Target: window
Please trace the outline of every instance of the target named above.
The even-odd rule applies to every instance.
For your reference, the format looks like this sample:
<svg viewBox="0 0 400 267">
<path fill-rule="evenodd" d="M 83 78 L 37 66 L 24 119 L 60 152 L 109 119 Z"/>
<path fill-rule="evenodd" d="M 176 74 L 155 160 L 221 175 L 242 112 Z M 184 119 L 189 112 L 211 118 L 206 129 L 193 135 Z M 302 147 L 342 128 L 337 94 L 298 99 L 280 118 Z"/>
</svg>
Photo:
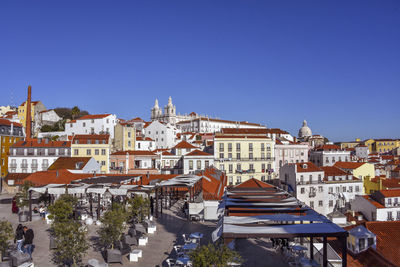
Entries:
<svg viewBox="0 0 400 267">
<path fill-rule="evenodd" d="M 318 191 L 319 193 L 323 192 L 323 187 L 321 186 L 318 187 Z"/>
<path fill-rule="evenodd" d="M 101 165 L 104 166 L 106 165 L 106 162 L 105 161 L 101 161 Z"/>
<path fill-rule="evenodd" d="M 264 175 L 262 176 L 261 177 L 261 181 L 263 181 L 264 183 L 265 179 L 265 175 Z"/>
<path fill-rule="evenodd" d="M 236 150 L 239 151 L 240 151 L 240 143 L 236 143 Z"/>
<path fill-rule="evenodd" d="M 197 160 L 197 170 L 200 170 L 201 168 L 201 160 Z"/>
<path fill-rule="evenodd" d="M 228 143 L 228 152 L 231 152 L 232 150 L 232 143 Z"/>
<path fill-rule="evenodd" d="M 359 241 L 359 251 L 363 251 L 365 248 L 365 238 L 360 238 Z"/>
<path fill-rule="evenodd" d="M 253 144 L 251 143 L 249 143 L 249 151 L 253 151 Z"/>
<path fill-rule="evenodd" d="M 309 183 L 312 183 L 312 175 L 309 175 Z"/>
<path fill-rule="evenodd" d="M 94 123 L 94 119 L 92 119 L 91 121 L 92 125 Z"/>
<path fill-rule="evenodd" d="M 189 160 L 189 170 L 193 170 L 193 160 Z"/>
<path fill-rule="evenodd" d="M 233 171 L 233 164 L 229 164 L 229 173 L 232 173 Z"/>
<path fill-rule="evenodd" d="M 254 165 L 253 164 L 249 164 L 249 169 L 250 171 L 254 171 Z"/>
<path fill-rule="evenodd" d="M 352 193 L 353 192 L 353 188 L 354 187 L 350 186 L 349 185 L 348 192 Z"/>
<path fill-rule="evenodd" d="M 305 188 L 301 188 L 301 191 L 300 189 L 301 194 L 304 194 L 305 192 Z"/>
<path fill-rule="evenodd" d="M 91 149 L 87 149 L 86 153 L 87 151 L 87 155 L 91 155 Z"/>
<path fill-rule="evenodd" d="M 300 183 L 304 183 L 304 176 L 302 175 L 300 175 Z"/>
<path fill-rule="evenodd" d="M 396 220 L 400 220 L 400 211 L 397 211 L 397 216 Z"/>
<path fill-rule="evenodd" d="M 323 201 L 321 200 L 318 202 L 318 206 L 321 207 L 323 206 Z"/>
<path fill-rule="evenodd" d="M 241 176 L 237 176 L 236 183 L 237 184 L 241 183 Z"/>
<path fill-rule="evenodd" d="M 220 152 L 223 152 L 224 150 L 224 144 L 222 143 L 220 143 L 219 148 Z"/>
<path fill-rule="evenodd" d="M 233 177 L 231 176 L 229 176 L 228 180 L 229 178 L 229 185 L 233 185 Z"/>
<path fill-rule="evenodd" d="M 237 165 L 237 171 L 241 171 L 241 164 L 239 162 Z"/>
<path fill-rule="evenodd" d="M 329 207 L 333 207 L 333 200 L 329 200 Z"/>
<path fill-rule="evenodd" d="M 389 206 L 393 205 L 392 204 L 392 199 L 390 198 L 388 198 L 388 202 L 387 200 Z"/>
<path fill-rule="evenodd" d="M 388 211 L 387 214 L 387 220 L 389 221 L 393 220 L 393 212 L 392 211 Z"/>
<path fill-rule="evenodd" d="M 128 146 L 131 147 L 131 141 L 128 141 Z"/>
<path fill-rule="evenodd" d="M 355 186 L 355 192 L 359 192 L 360 191 L 359 186 Z"/>
<path fill-rule="evenodd" d="M 241 158 L 241 154 L 240 153 L 236 153 L 236 157 L 239 161 Z"/>
<path fill-rule="evenodd" d="M 205 168 L 208 168 L 209 166 L 209 161 L 207 159 L 205 162 Z"/>
<path fill-rule="evenodd" d="M 131 132 L 128 132 L 128 138 L 132 137 L 131 136 Z"/>
<path fill-rule="evenodd" d="M 83 123 L 83 127 L 86 127 L 86 123 L 84 121 Z"/>
<path fill-rule="evenodd" d="M 222 171 L 224 171 L 224 165 L 222 164 L 220 164 L 220 168 L 218 168 Z"/>
<path fill-rule="evenodd" d="M 74 149 L 74 155 L 79 155 L 79 150 L 78 149 Z"/>
<path fill-rule="evenodd" d="M 106 149 L 102 149 L 101 152 L 102 155 L 106 155 Z"/>
<path fill-rule="evenodd" d="M 220 153 L 219 156 L 222 160 L 224 157 L 224 153 Z"/>
<path fill-rule="evenodd" d="M 265 173 L 265 163 L 263 163 L 261 168 L 263 173 L 264 171 Z"/>
<path fill-rule="evenodd" d="M 342 192 L 346 192 L 346 187 L 344 185 L 342 188 Z"/>
<path fill-rule="evenodd" d="M 95 155 L 99 155 L 99 149 L 95 149 Z"/>
<path fill-rule="evenodd" d="M 249 159 L 253 159 L 253 153 L 249 153 Z"/>
<path fill-rule="evenodd" d="M 264 151 L 265 150 L 264 143 L 261 143 L 261 151 Z"/>
<path fill-rule="evenodd" d="M 232 159 L 232 153 L 228 153 L 228 158 L 231 159 Z"/>
<path fill-rule="evenodd" d="M 313 208 L 314 208 L 314 201 L 310 201 L 310 207 Z"/>
<path fill-rule="evenodd" d="M 321 182 L 322 180 L 321 174 L 319 174 L 318 177 L 318 181 Z"/>
<path fill-rule="evenodd" d="M 261 153 L 261 159 L 264 160 L 265 158 L 265 153 Z"/>
</svg>

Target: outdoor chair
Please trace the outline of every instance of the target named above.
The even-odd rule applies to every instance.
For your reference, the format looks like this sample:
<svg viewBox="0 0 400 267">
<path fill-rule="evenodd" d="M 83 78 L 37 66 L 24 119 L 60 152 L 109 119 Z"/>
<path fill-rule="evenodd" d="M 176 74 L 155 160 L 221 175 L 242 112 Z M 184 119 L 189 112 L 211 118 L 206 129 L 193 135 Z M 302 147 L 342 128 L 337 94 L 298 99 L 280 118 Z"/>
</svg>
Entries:
<svg viewBox="0 0 400 267">
<path fill-rule="evenodd" d="M 181 257 L 184 256 L 184 252 L 182 250 L 182 246 L 180 245 L 174 245 L 173 247 L 175 252 L 177 256 L 177 257 Z"/>
<path fill-rule="evenodd" d="M 123 236 L 125 237 L 123 237 L 126 244 L 128 244 L 129 246 L 136 245 L 137 247 L 138 243 L 138 240 L 136 236 L 134 235 L 132 236 L 129 234 L 125 235 Z"/>
<path fill-rule="evenodd" d="M 107 263 L 115 263 L 117 262 L 122 264 L 122 255 L 120 250 L 116 249 L 107 249 L 106 253 L 107 253 L 106 257 L 107 259 Z"/>
<path fill-rule="evenodd" d="M 28 253 L 22 253 L 18 251 L 14 251 L 10 253 L 10 257 L 12 262 L 12 266 L 16 266 L 14 267 L 21 265 L 26 262 L 28 262 L 30 261 L 30 257 Z"/>
<path fill-rule="evenodd" d="M 177 267 L 180 266 L 176 264 L 176 260 L 172 259 L 166 259 L 166 264 L 167 262 L 168 267 Z"/>
<path fill-rule="evenodd" d="M 130 253 L 131 250 L 130 245 L 123 241 L 118 241 L 120 242 L 117 242 L 115 247 L 119 249 L 120 250 L 122 255 L 124 255 Z"/>
<path fill-rule="evenodd" d="M 185 235 L 187 234 L 182 234 L 183 239 L 185 243 L 191 243 L 192 241 L 193 240 L 189 238 Z"/>
</svg>

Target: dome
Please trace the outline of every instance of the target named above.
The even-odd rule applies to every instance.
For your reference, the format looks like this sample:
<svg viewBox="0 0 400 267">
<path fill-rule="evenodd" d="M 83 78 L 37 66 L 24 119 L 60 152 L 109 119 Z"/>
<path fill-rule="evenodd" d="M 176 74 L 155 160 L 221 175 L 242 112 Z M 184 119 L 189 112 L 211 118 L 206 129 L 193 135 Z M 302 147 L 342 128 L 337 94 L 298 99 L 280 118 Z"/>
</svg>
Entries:
<svg viewBox="0 0 400 267">
<path fill-rule="evenodd" d="M 303 126 L 299 129 L 299 133 L 298 134 L 299 138 L 309 137 L 312 136 L 312 132 L 310 128 L 308 127 L 307 122 L 305 119 L 303 122 Z"/>
</svg>

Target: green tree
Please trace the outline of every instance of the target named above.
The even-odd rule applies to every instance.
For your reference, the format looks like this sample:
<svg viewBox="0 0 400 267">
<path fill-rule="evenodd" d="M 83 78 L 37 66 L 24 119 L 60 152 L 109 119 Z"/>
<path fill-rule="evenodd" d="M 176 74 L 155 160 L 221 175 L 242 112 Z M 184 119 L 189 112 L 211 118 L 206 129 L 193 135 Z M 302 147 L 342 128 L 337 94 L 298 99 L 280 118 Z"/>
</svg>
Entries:
<svg viewBox="0 0 400 267">
<path fill-rule="evenodd" d="M 80 111 L 79 107 L 75 106 L 74 106 L 71 111 L 72 119 L 74 119 L 79 115 L 81 111 Z"/>
<path fill-rule="evenodd" d="M 142 222 L 145 217 L 149 215 L 150 203 L 149 199 L 144 197 L 140 195 L 135 195 L 135 197 L 128 200 L 129 209 L 128 210 L 129 214 L 129 218 L 132 219 L 137 222 Z"/>
<path fill-rule="evenodd" d="M 32 187 L 33 184 L 29 181 L 24 181 L 20 191 L 16 194 L 16 200 L 17 206 L 23 210 L 24 212 L 25 208 L 29 205 L 29 188 Z"/>
<path fill-rule="evenodd" d="M 13 236 L 13 231 L 11 223 L 7 221 L 0 221 L 0 262 L 2 262 L 2 256 L 5 251 L 9 246 L 9 242 L 8 242 Z"/>
<path fill-rule="evenodd" d="M 194 266 L 203 267 L 207 267 L 211 266 L 216 267 L 225 267 L 230 262 L 242 262 L 240 255 L 236 251 L 230 250 L 227 246 L 223 244 L 219 245 L 215 245 L 211 243 L 210 244 L 201 246 L 189 253 L 189 256 Z"/>
<path fill-rule="evenodd" d="M 116 242 L 120 240 L 124 231 L 126 226 L 126 222 L 128 218 L 128 214 L 122 205 L 117 203 L 114 203 L 111 210 L 105 212 L 100 220 L 102 222 L 102 226 L 98 231 L 102 245 L 107 248 L 111 247 L 113 249 Z"/>
<path fill-rule="evenodd" d="M 51 234 L 54 238 L 56 246 L 53 256 L 54 261 L 58 264 L 66 264 L 76 266 L 80 263 L 88 248 L 89 248 L 89 244 L 87 240 L 87 227 L 82 226 L 80 222 L 73 219 L 73 213 L 74 207 L 77 203 L 77 199 L 70 195 L 66 194 L 63 195 L 52 205 L 48 209 L 50 213 L 49 218 L 53 220 L 51 228 Z"/>
</svg>

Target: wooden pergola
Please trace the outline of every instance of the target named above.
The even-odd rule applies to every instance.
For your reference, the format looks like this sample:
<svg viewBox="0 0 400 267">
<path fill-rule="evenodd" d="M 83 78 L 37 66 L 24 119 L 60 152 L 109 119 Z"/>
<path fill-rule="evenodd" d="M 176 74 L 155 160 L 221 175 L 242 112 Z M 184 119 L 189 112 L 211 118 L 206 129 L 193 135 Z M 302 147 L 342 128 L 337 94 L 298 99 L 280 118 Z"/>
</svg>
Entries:
<svg viewBox="0 0 400 267">
<path fill-rule="evenodd" d="M 269 187 L 265 188 L 232 188 L 227 190 L 223 200 L 220 205 L 219 211 L 221 215 L 220 225 L 213 234 L 213 239 L 223 238 L 226 244 L 237 238 L 309 238 L 310 242 L 310 257 L 313 261 L 314 253 L 313 238 L 322 238 L 323 242 L 323 266 L 328 267 L 327 252 L 327 238 L 332 237 L 336 238 L 340 241 L 342 248 L 342 266 L 347 267 L 347 240 L 348 232 L 342 228 L 333 223 L 324 216 L 318 213 L 281 189 L 274 187 Z"/>
</svg>

